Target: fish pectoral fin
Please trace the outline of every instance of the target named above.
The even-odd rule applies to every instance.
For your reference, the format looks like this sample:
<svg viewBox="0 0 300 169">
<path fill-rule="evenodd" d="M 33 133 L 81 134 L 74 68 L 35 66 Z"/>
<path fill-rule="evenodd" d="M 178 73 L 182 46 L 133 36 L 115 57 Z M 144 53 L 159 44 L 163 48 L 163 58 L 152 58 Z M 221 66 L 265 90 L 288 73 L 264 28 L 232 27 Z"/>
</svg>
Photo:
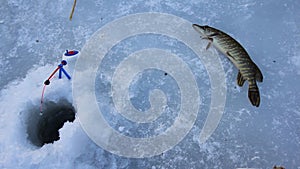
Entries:
<svg viewBox="0 0 300 169">
<path fill-rule="evenodd" d="M 245 81 L 245 80 L 241 74 L 239 70 L 237 77 L 237 82 L 238 86 L 242 87 Z"/>
<path fill-rule="evenodd" d="M 213 38 L 207 37 L 203 37 L 201 38 L 209 41 L 206 47 L 206 49 L 207 51 L 210 47 L 213 41 Z"/>
<path fill-rule="evenodd" d="M 251 102 L 253 106 L 259 107 L 260 103 L 260 97 L 259 90 L 257 86 L 255 81 L 251 82 L 249 84 L 248 94 L 248 97 Z"/>
<path fill-rule="evenodd" d="M 207 51 L 210 47 L 212 43 L 213 42 L 208 42 L 207 47 L 206 45 L 206 49 Z"/>
</svg>

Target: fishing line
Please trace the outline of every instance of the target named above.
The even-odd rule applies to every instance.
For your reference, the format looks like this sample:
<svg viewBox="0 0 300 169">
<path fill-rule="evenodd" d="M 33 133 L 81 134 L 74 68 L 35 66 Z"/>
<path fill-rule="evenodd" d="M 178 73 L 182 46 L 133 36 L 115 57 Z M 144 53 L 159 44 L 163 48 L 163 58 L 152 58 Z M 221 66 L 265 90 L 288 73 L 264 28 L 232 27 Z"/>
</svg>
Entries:
<svg viewBox="0 0 300 169">
<path fill-rule="evenodd" d="M 67 77 L 70 81 L 71 77 L 64 69 L 63 66 L 66 65 L 67 65 L 67 61 L 66 60 L 62 60 L 61 62 L 48 78 L 49 79 L 45 80 L 44 85 L 42 92 L 41 100 L 40 111 L 42 114 L 43 108 L 44 95 L 46 87 L 46 86 L 50 84 L 50 80 L 54 77 L 55 73 L 59 70 L 59 79 L 63 78 L 62 77 L 62 73 L 64 73 L 66 77 Z"/>
</svg>

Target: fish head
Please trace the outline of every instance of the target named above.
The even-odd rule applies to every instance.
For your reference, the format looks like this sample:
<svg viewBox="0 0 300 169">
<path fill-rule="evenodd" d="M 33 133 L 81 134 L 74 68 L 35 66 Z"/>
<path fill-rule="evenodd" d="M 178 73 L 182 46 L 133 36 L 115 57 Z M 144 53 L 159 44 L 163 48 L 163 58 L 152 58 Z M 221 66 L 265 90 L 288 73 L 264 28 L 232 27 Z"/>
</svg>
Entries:
<svg viewBox="0 0 300 169">
<path fill-rule="evenodd" d="M 197 24 L 193 24 L 192 26 L 199 34 L 200 32 L 201 37 L 209 37 L 209 35 L 216 33 L 215 29 L 214 29 L 211 27 L 207 25 L 202 26 Z"/>
</svg>

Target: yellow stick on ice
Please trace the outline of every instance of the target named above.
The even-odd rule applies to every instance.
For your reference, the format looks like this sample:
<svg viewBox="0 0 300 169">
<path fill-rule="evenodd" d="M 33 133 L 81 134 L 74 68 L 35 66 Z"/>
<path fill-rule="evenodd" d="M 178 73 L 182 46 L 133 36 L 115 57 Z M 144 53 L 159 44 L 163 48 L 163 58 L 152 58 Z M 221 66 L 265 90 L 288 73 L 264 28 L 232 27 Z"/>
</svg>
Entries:
<svg viewBox="0 0 300 169">
<path fill-rule="evenodd" d="M 76 4 L 76 0 L 74 0 L 74 1 L 71 13 L 69 18 L 71 22 L 75 8 Z"/>
</svg>

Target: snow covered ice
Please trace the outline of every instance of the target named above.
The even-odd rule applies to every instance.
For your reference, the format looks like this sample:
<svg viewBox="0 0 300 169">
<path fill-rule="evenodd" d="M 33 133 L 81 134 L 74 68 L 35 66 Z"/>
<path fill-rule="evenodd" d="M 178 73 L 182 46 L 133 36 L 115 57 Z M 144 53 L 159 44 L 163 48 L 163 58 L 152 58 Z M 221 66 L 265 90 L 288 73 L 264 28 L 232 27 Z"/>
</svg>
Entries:
<svg viewBox="0 0 300 169">
<path fill-rule="evenodd" d="M 271 168 L 275 165 L 281 165 L 287 168 L 300 168 L 300 86 L 300 1 L 263 1 L 251 0 L 231 1 L 227 0 L 221 1 L 198 0 L 184 1 L 162 1 L 158 0 L 144 1 L 107 1 L 103 0 L 87 1 L 78 1 L 72 21 L 68 18 L 74 1 L 39 1 L 3 0 L 0 7 L 0 88 L 0 168 L 149 168 L 254 168 Z M 264 74 L 264 82 L 258 84 L 261 94 L 261 104 L 259 108 L 253 107 L 247 97 L 247 86 L 240 88 L 236 85 L 237 70 L 229 60 L 212 48 L 208 51 L 218 55 L 225 70 L 227 92 L 225 110 L 217 129 L 205 143 L 199 143 L 199 135 L 208 114 L 211 97 L 209 75 L 200 59 L 183 43 L 173 38 L 161 35 L 147 34 L 131 37 L 122 41 L 108 52 L 98 70 L 95 84 L 96 98 L 106 120 L 112 128 L 126 136 L 138 138 L 156 136 L 171 126 L 178 115 L 181 96 L 180 89 L 173 77 L 162 70 L 148 69 L 136 76 L 129 87 L 129 96 L 133 106 L 141 111 L 147 111 L 151 106 L 149 100 L 150 91 L 157 89 L 164 92 L 167 99 L 167 105 L 158 119 L 152 123 L 134 123 L 119 114 L 113 104 L 111 89 L 113 73 L 120 62 L 133 52 L 147 48 L 160 48 L 177 55 L 188 65 L 196 80 L 201 98 L 200 107 L 196 121 L 191 130 L 179 144 L 162 154 L 148 158 L 126 158 L 111 153 L 96 145 L 88 136 L 83 129 L 78 118 L 72 123 L 66 123 L 60 131 L 60 140 L 51 144 L 47 144 L 40 148 L 33 145 L 28 139 L 27 129 L 28 109 L 40 106 L 40 100 L 43 83 L 60 61 L 62 53 L 67 49 L 82 49 L 85 44 L 96 31 L 105 25 L 121 17 L 144 12 L 160 12 L 175 15 L 193 23 L 210 25 L 224 31 L 239 41 L 245 48 Z M 54 78 L 46 90 L 45 98 L 55 102 L 62 98 L 72 102 L 72 84 L 64 76 L 63 79 Z M 199 48 L 206 48 L 205 42 L 199 44 Z"/>
</svg>

